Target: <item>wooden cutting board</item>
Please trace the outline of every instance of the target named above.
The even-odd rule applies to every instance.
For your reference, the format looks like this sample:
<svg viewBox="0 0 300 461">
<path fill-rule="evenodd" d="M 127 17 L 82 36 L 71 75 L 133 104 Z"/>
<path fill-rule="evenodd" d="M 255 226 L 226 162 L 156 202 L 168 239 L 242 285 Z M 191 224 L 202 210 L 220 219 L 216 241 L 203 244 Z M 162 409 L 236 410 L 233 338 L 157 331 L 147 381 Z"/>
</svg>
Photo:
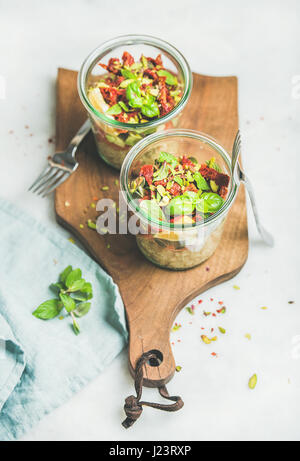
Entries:
<svg viewBox="0 0 300 461">
<path fill-rule="evenodd" d="M 179 311 L 198 294 L 236 275 L 245 263 L 248 253 L 248 236 L 244 186 L 240 187 L 236 200 L 229 213 L 226 223 L 222 241 L 214 255 L 198 267 L 184 271 L 176 272 L 159 268 L 147 261 L 137 248 L 135 237 L 130 235 L 101 235 L 86 226 L 87 218 L 95 220 L 98 214 L 91 204 L 97 202 L 93 199 L 107 197 L 118 201 L 118 187 L 114 181 L 119 178 L 119 173 L 104 163 L 98 156 L 92 134 L 90 134 L 83 143 L 77 155 L 79 169 L 56 190 L 55 209 L 58 222 L 70 230 L 86 248 L 97 262 L 110 274 L 119 287 L 126 311 L 130 335 L 129 354 L 129 362 L 132 373 L 136 362 L 142 353 L 151 350 L 156 350 L 161 353 L 162 360 L 159 366 L 147 365 L 144 372 L 144 384 L 151 387 L 158 387 L 168 382 L 174 374 L 175 366 L 169 339 L 171 327 Z M 184 111 L 181 121 L 181 127 L 198 130 L 213 136 L 230 152 L 238 126 L 237 91 L 237 77 L 213 77 L 194 74 L 194 85 L 190 100 Z M 56 131 L 56 150 L 63 150 L 87 116 L 78 96 L 76 82 L 77 72 L 59 68 L 57 84 Z M 109 191 L 101 191 L 102 186 L 109 186 Z"/>
</svg>

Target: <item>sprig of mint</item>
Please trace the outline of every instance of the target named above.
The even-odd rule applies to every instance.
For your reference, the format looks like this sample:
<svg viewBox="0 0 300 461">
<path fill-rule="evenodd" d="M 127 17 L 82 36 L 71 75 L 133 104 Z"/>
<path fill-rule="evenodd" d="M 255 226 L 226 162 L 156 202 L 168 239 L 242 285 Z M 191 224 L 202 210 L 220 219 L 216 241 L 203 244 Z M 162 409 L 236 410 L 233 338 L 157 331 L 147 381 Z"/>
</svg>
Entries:
<svg viewBox="0 0 300 461">
<path fill-rule="evenodd" d="M 52 290 L 57 297 L 46 301 L 39 305 L 33 313 L 34 316 L 40 319 L 45 320 L 53 319 L 59 315 L 63 309 L 71 316 L 72 320 L 73 329 L 76 335 L 80 333 L 80 329 L 76 318 L 82 317 L 90 311 L 91 303 L 87 301 L 93 298 L 93 291 L 91 283 L 82 278 L 82 273 L 80 269 L 73 269 L 72 266 L 67 266 L 61 273 L 59 276 L 59 281 L 51 284 L 49 288 Z"/>
</svg>

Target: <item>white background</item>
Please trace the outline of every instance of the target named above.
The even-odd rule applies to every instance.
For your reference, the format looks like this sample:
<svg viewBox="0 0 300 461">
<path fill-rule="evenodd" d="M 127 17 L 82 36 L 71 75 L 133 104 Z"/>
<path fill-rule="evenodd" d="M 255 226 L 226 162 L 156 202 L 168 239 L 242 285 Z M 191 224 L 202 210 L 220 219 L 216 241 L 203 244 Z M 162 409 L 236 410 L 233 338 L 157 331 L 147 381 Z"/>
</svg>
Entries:
<svg viewBox="0 0 300 461">
<path fill-rule="evenodd" d="M 172 333 L 176 363 L 183 368 L 169 384 L 169 392 L 182 395 L 186 405 L 179 413 L 169 414 L 146 408 L 134 427 L 126 431 L 121 427 L 123 399 L 133 392 L 133 382 L 127 370 L 126 350 L 122 353 L 104 373 L 66 404 L 46 417 L 26 436 L 25 440 L 185 440 L 300 439 L 300 322 L 299 299 L 296 292 L 299 274 L 297 201 L 299 186 L 296 180 L 298 174 L 300 90 L 295 83 L 300 80 L 299 22 L 300 4 L 298 0 L 272 1 L 209 0 L 135 1 L 74 0 L 68 1 L 0 0 L 0 74 L 7 87 L 0 90 L 0 143 L 0 195 L 14 202 L 45 223 L 58 229 L 53 213 L 53 197 L 42 199 L 26 191 L 45 164 L 46 158 L 54 149 L 47 139 L 55 134 L 55 80 L 58 66 L 77 69 L 87 54 L 100 43 L 117 35 L 129 33 L 145 33 L 166 39 L 179 48 L 188 60 L 193 71 L 210 75 L 237 75 L 239 79 L 239 104 L 240 122 L 243 138 L 243 163 L 254 184 L 264 225 L 275 235 L 276 245 L 274 249 L 266 248 L 260 241 L 249 209 L 250 253 L 245 267 L 235 279 L 213 289 L 202 296 L 203 302 L 193 318 L 184 310 L 176 320 L 182 324 L 180 332 Z M 201 326 L 224 326 L 228 332 L 212 345 L 201 343 Z M 227 313 L 213 325 L 213 319 L 202 317 L 202 307 L 207 310 L 215 309 L 221 299 L 227 307 Z M 252 392 L 247 385 L 249 377 L 256 372 L 258 376 L 257 388 Z M 144 399 L 157 400 L 157 391 L 146 389 Z M 219 352 L 218 359 L 210 355 L 211 351 Z M 243 336 L 251 332 L 251 342 Z M 234 284 L 240 285 L 240 290 L 233 289 Z"/>
</svg>

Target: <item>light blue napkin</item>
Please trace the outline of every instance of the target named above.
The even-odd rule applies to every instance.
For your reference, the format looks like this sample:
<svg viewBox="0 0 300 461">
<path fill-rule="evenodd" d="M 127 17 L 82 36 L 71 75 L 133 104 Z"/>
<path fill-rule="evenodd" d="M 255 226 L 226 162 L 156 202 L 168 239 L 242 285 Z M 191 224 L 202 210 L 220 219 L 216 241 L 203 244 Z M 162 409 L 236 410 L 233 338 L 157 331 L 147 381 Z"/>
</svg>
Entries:
<svg viewBox="0 0 300 461">
<path fill-rule="evenodd" d="M 7 202 L 0 199 L 0 441 L 17 439 L 46 414 L 63 403 L 88 382 L 93 379 L 116 357 L 126 344 L 127 335 L 123 304 L 117 287 L 109 275 L 82 251 L 59 234 L 50 230 Z M 94 295 L 90 312 L 79 320 L 81 332 L 77 337 L 73 332 L 70 318 L 43 321 L 32 316 L 33 310 L 42 302 L 53 297 L 48 287 L 51 282 L 57 281 L 59 273 L 68 265 L 82 269 L 83 277 L 92 283 Z"/>
</svg>

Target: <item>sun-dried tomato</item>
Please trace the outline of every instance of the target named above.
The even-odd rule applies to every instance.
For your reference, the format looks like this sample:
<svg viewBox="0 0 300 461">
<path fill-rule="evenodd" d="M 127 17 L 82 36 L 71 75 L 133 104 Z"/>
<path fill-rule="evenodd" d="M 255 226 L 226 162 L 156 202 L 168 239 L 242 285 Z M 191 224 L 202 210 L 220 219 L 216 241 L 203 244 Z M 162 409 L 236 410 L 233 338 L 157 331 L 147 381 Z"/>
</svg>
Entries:
<svg viewBox="0 0 300 461">
<path fill-rule="evenodd" d="M 174 183 L 170 189 L 169 188 L 169 193 L 173 196 L 178 196 L 181 192 L 181 188 L 179 184 L 175 182 Z"/>
<path fill-rule="evenodd" d="M 220 196 L 224 199 L 225 199 L 228 191 L 227 187 L 223 186 L 221 186 L 218 193 L 219 193 Z"/>
<path fill-rule="evenodd" d="M 134 65 L 134 59 L 133 57 L 129 52 L 125 51 L 124 52 L 122 56 L 123 64 L 125 66 L 126 66 L 130 67 L 133 63 Z"/>
<path fill-rule="evenodd" d="M 164 186 L 167 184 L 167 180 L 165 179 L 162 180 L 156 181 L 154 183 L 155 186 L 161 185 Z"/>
<path fill-rule="evenodd" d="M 107 70 L 115 74 L 120 74 L 121 63 L 119 59 L 117 58 L 110 58 L 110 59 L 108 63 Z"/>
<path fill-rule="evenodd" d="M 211 180 L 215 181 L 217 185 L 221 187 L 223 186 L 227 187 L 229 183 L 229 176 L 223 173 L 221 173 L 212 168 L 210 168 L 206 165 L 202 164 L 200 168 L 200 172 L 203 177 L 208 180 Z"/>
<path fill-rule="evenodd" d="M 194 167 L 195 165 L 190 159 L 185 156 L 183 156 L 181 162 L 181 163 L 183 166 L 187 165 L 189 167 Z"/>
<path fill-rule="evenodd" d="M 189 191 L 196 192 L 197 194 L 198 190 L 197 187 L 192 183 L 191 183 L 185 188 L 184 192 Z"/>
<path fill-rule="evenodd" d="M 116 88 L 108 87 L 110 88 L 105 87 L 107 88 L 100 88 L 101 93 L 106 103 L 110 105 L 113 105 L 117 103 L 117 98 L 118 92 Z"/>
<path fill-rule="evenodd" d="M 153 70 L 149 69 L 145 69 L 144 74 L 144 76 L 148 76 L 150 78 L 154 80 L 152 81 L 158 81 L 158 77 L 157 73 Z"/>
<path fill-rule="evenodd" d="M 116 87 L 118 87 L 123 80 L 124 82 L 125 78 L 122 76 L 118 75 L 116 79 L 110 82 L 108 81 L 109 79 L 106 80 L 106 83 L 111 84 L 111 86 Z"/>
<path fill-rule="evenodd" d="M 153 165 L 143 165 L 140 170 L 140 176 L 144 176 L 145 179 L 149 186 L 150 185 L 152 184 L 153 174 Z"/>
</svg>

